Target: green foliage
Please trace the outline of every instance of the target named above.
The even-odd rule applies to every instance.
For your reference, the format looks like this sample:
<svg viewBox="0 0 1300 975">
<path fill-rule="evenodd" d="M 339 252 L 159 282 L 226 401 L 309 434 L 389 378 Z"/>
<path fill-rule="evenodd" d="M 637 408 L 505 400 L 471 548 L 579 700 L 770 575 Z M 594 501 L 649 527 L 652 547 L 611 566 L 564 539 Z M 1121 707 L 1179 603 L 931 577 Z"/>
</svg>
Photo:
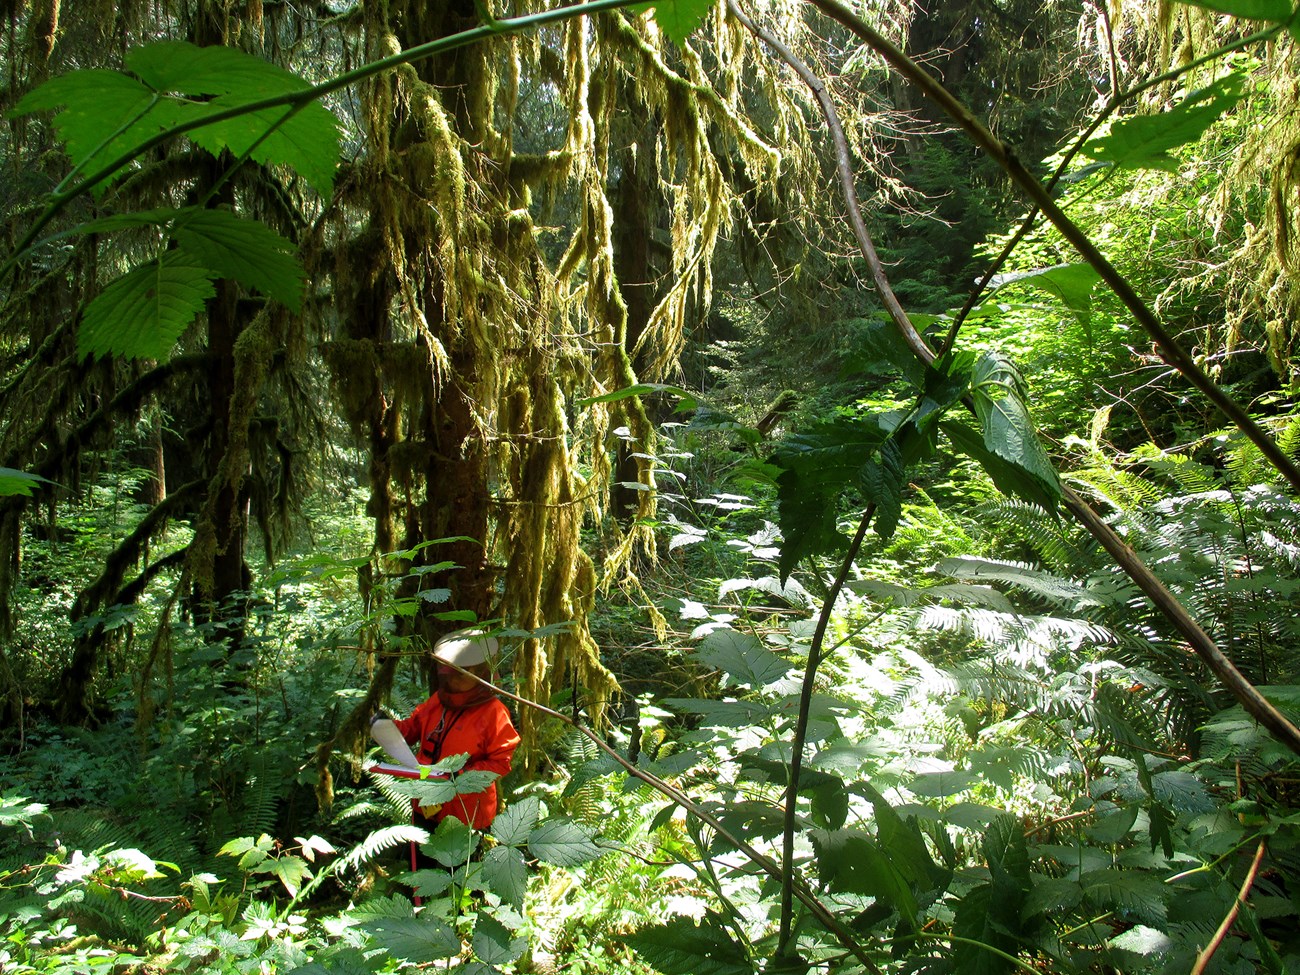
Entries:
<svg viewBox="0 0 1300 975">
<path fill-rule="evenodd" d="M 125 63 L 131 74 L 99 69 L 75 71 L 52 79 L 24 96 L 14 111 L 18 115 L 59 108 L 54 121 L 77 171 L 91 170 L 94 179 L 120 179 L 128 162 L 158 134 L 183 125 L 198 144 L 215 156 L 224 150 L 270 165 L 288 165 L 303 175 L 322 195 L 328 198 L 339 153 L 337 120 L 315 101 L 293 111 L 283 107 L 249 112 L 213 122 L 208 120 L 274 97 L 307 89 L 306 82 L 284 69 L 235 49 L 221 46 L 199 47 L 184 41 L 158 41 L 129 51 Z"/>
<path fill-rule="evenodd" d="M 1197 140 L 1226 112 L 1233 108 L 1243 97 L 1245 79 L 1240 73 L 1228 74 L 1202 89 L 1190 93 L 1176 106 L 1156 115 L 1133 117 L 1114 123 L 1107 134 L 1093 139 L 1084 145 L 1083 151 L 1093 158 L 1118 167 L 1155 168 L 1177 172 L 1180 163 L 1169 151 Z"/>
<path fill-rule="evenodd" d="M 505 806 L 478 860 L 479 836 L 452 819 L 431 834 L 404 821 L 411 797 L 434 803 L 486 784 L 472 772 L 440 782 L 337 786 L 338 819 L 314 813 L 303 741 L 338 729 L 340 702 L 357 698 L 370 648 L 419 649 L 403 622 L 453 597 L 426 579 L 452 563 L 409 564 L 416 552 L 320 554 L 288 561 L 256 595 L 270 607 L 232 649 L 206 639 L 205 622 L 178 626 L 166 652 L 167 692 L 142 680 L 135 699 L 158 706 L 126 750 L 127 725 L 76 733 L 36 727 L 13 767 L 25 795 L 0 797 L 0 963 L 24 972 L 124 966 L 123 942 L 154 953 L 150 963 L 180 971 L 392 971 L 456 957 L 466 973 L 519 965 L 560 904 L 577 914 L 554 925 L 572 971 L 636 970 L 622 943 L 666 974 L 846 968 L 846 946 L 811 913 L 783 916 L 775 881 L 741 850 L 748 843 L 778 861 L 790 813 L 794 871 L 882 969 L 941 972 L 1188 970 L 1187 961 L 1235 902 L 1241 852 L 1266 839 L 1274 865 L 1218 958 L 1223 968 L 1281 971 L 1300 953 L 1291 921 L 1299 819 L 1285 787 L 1296 765 L 1205 684 L 1183 648 L 1108 561 L 1051 517 L 1061 483 L 1034 427 L 1018 349 L 986 348 L 986 338 L 1032 325 L 1027 351 L 1088 346 L 1061 374 L 1106 375 L 1121 330 L 1089 271 L 1037 252 L 998 285 L 1045 292 L 1066 307 L 985 303 L 975 317 L 976 340 L 921 369 L 876 322 L 858 322 L 853 360 L 880 382 L 901 374 L 909 399 L 899 410 L 883 385 L 782 441 L 749 476 L 775 481 L 775 527 L 763 499 L 709 488 L 660 522 L 674 556 L 710 568 L 664 606 L 679 617 L 653 640 L 661 670 L 682 670 L 677 695 L 642 709 L 629 761 L 687 791 L 709 821 L 673 810 L 605 757 L 567 745 L 568 782 L 537 784 Z M 1122 469 L 1089 456 L 1073 480 L 1103 501 L 1124 533 L 1285 707 L 1296 705 L 1294 502 L 1273 490 L 1230 478 L 1252 468 L 1149 450 Z M 338 154 L 333 121 L 312 101 L 209 121 L 216 113 L 305 88 L 246 55 L 164 42 L 132 53 L 129 71 L 68 74 L 29 95 L 20 112 L 67 106 L 55 119 L 76 166 L 104 189 L 100 167 L 179 125 L 204 149 L 292 167 L 326 194 Z M 158 256 L 110 283 L 84 311 L 81 354 L 164 358 L 222 276 L 297 308 L 303 279 L 287 241 L 224 210 L 189 208 L 113 217 L 81 228 L 109 234 L 148 229 Z M 1159 116 L 1119 122 L 1089 150 L 1117 166 L 1169 166 L 1241 98 L 1236 74 Z M 871 504 L 879 540 L 829 614 L 823 666 L 807 689 L 790 676 L 807 663 L 823 580 L 816 561 L 843 553 L 842 518 Z M 725 435 L 744 453 L 761 441 L 756 429 L 715 411 L 681 431 L 681 441 Z M 708 10 L 695 2 L 655 5 L 659 27 L 682 44 Z M 791 733 L 807 700 L 808 760 L 790 811 Z M 414 842 L 446 869 L 394 876 L 385 856 Z M 106 527 L 98 520 L 81 531 L 66 564 L 102 561 Z M 914 485 L 989 499 L 975 512 L 940 511 Z M 113 608 L 78 625 L 130 630 L 139 617 Z M 644 383 L 585 401 L 588 405 L 678 388 Z M 370 606 L 351 612 L 358 573 L 369 581 Z M 771 962 L 785 923 L 793 922 L 794 948 Z M 226 686 L 212 676 L 233 659 L 244 677 Z M 5 470 L 0 489 L 23 492 L 23 475 Z M 1281 19 L 1275 8 L 1233 3 L 1234 10 Z M 45 626 L 64 608 L 45 594 Z M 1009 497 L 995 500 L 979 468 Z M 452 605 L 432 619 L 464 620 Z M 417 912 L 404 892 L 428 899 Z"/>
<path fill-rule="evenodd" d="M 315 100 L 268 109 L 243 111 L 261 100 L 305 90 L 308 84 L 288 71 L 237 50 L 219 46 L 200 48 L 183 41 L 161 41 L 131 50 L 126 59 L 131 75 L 100 69 L 77 71 L 49 80 L 19 101 L 15 115 L 60 108 L 53 121 L 78 172 L 93 171 L 88 178 L 98 191 L 130 170 L 128 164 L 161 134 L 183 130 L 214 157 L 226 152 L 267 165 L 286 165 L 297 171 L 323 196 L 328 198 L 339 154 L 338 121 Z M 159 255 L 108 284 L 86 307 L 77 336 L 81 356 L 166 359 L 179 338 L 215 292 L 211 281 L 229 277 L 295 309 L 300 306 L 303 276 L 291 244 L 265 225 L 219 210 L 189 207 L 122 215 L 85 223 L 79 230 L 101 233 L 152 226 L 160 232 Z"/>
</svg>

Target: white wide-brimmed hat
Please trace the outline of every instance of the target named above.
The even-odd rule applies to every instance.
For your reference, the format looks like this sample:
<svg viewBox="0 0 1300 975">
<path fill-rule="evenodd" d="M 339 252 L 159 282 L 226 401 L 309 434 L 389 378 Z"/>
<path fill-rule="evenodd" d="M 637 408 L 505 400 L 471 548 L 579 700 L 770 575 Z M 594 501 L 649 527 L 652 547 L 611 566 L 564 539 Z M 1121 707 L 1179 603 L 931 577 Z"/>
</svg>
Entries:
<svg viewBox="0 0 1300 975">
<path fill-rule="evenodd" d="M 471 628 L 448 633 L 437 640 L 433 653 L 436 659 L 463 668 L 467 668 L 484 663 L 497 655 L 499 647 L 497 640 Z"/>
</svg>

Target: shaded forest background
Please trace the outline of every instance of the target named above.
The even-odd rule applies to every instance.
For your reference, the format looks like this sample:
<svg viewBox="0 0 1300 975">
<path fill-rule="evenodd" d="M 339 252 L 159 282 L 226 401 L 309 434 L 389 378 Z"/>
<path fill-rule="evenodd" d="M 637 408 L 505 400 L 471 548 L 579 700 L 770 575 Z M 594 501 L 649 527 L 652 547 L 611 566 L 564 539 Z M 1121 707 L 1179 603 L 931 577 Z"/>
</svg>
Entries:
<svg viewBox="0 0 1300 975">
<path fill-rule="evenodd" d="M 393 971 L 454 960 L 472 972 L 1037 971 L 1285 972 L 1299 964 L 1294 719 L 1297 707 L 1295 403 L 1297 71 L 1288 4 L 971 3 L 921 6 L 671 5 L 569 16 L 464 3 L 86 5 L 43 0 L 6 9 L 0 449 L 0 971 Z M 407 712 L 431 690 L 426 648 L 468 622 L 492 628 L 509 648 L 499 676 L 525 737 L 500 821 L 486 840 L 449 826 L 431 837 L 406 822 L 413 793 L 362 772 L 370 714 Z M 1060 224 L 1032 217 L 1015 169 L 1035 177 L 1161 322 L 1180 358 L 1079 254 Z M 916 62 L 988 128 L 992 152 L 898 69 Z M 282 98 L 291 115 L 264 108 L 164 139 L 166 129 L 262 98 Z M 422 842 L 448 870 L 404 874 L 407 843 Z M 1243 686 L 1276 708 L 1282 734 L 1263 731 Z M 1239 404 L 1249 429 L 1215 407 L 1217 395 Z"/>
</svg>

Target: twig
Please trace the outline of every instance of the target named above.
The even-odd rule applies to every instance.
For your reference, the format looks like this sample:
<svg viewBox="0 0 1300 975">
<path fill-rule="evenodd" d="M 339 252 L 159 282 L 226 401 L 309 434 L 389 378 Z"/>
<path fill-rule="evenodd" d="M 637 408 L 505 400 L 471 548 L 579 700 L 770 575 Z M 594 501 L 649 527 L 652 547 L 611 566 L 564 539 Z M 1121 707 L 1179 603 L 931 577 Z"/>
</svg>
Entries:
<svg viewBox="0 0 1300 975">
<path fill-rule="evenodd" d="M 1211 940 L 1198 956 L 1190 975 L 1202 975 L 1233 924 L 1257 876 L 1266 848 L 1267 838 L 1260 838 L 1254 858 L 1232 907 L 1219 926 Z"/>
</svg>

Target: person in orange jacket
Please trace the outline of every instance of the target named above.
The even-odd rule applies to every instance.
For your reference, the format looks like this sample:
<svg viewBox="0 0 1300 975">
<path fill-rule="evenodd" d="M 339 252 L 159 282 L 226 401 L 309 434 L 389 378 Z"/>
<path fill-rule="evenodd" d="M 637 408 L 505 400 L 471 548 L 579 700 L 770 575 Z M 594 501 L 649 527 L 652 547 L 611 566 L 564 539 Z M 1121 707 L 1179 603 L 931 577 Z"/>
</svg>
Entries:
<svg viewBox="0 0 1300 975">
<path fill-rule="evenodd" d="M 443 759 L 463 753 L 469 756 L 461 771 L 484 770 L 503 776 L 510 771 L 513 754 L 521 741 L 507 709 L 491 689 L 453 668 L 452 663 L 485 680 L 491 679 L 490 660 L 498 654 L 498 641 L 471 630 L 462 630 L 445 635 L 436 642 L 433 653 L 437 664 L 437 690 L 430 698 L 416 708 L 408 718 L 393 722 L 412 749 L 421 764 L 434 764 Z M 421 807 L 420 812 L 433 826 L 450 815 L 483 832 L 490 826 L 498 811 L 498 793 L 495 781 L 480 793 L 459 795 L 438 807 Z"/>
</svg>

